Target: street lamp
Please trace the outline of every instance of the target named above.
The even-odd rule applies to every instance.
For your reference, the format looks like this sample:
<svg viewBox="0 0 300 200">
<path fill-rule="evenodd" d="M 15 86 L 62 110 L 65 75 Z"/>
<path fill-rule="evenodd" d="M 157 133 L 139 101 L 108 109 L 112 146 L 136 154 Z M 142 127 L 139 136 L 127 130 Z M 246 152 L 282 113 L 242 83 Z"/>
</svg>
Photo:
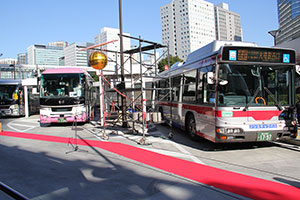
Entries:
<svg viewBox="0 0 300 200">
<path fill-rule="evenodd" d="M 273 36 L 274 40 L 274 46 L 276 46 L 277 42 L 276 38 L 277 40 L 277 37 L 281 31 L 280 29 L 277 30 L 273 30 L 268 32 L 269 34 Z"/>
<path fill-rule="evenodd" d="M 121 81 L 120 88 L 123 93 L 123 89 L 125 89 L 125 80 L 124 63 L 123 46 L 123 38 L 122 33 L 123 35 L 122 28 L 122 0 L 119 0 L 119 20 L 120 38 L 120 56 L 121 74 Z M 127 128 L 128 126 L 127 122 L 126 109 L 126 98 L 122 96 L 121 98 L 122 110 L 122 127 Z"/>
</svg>

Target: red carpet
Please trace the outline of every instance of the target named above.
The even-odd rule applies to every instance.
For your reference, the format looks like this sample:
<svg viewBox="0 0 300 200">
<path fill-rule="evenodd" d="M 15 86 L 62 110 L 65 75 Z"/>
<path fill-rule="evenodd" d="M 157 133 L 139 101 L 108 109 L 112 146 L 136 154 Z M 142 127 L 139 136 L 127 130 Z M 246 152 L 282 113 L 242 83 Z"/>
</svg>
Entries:
<svg viewBox="0 0 300 200">
<path fill-rule="evenodd" d="M 77 144 L 79 145 L 97 147 L 108 151 L 162 170 L 202 183 L 252 199 L 276 199 L 285 200 L 289 199 L 293 200 L 300 199 L 300 189 L 295 187 L 279 183 L 257 178 L 236 173 L 204 165 L 191 162 L 145 150 L 125 144 L 120 143 L 96 141 L 94 140 L 82 140 L 78 139 Z M 38 140 L 61 143 L 67 143 L 72 142 L 74 145 L 74 139 L 63 137 L 51 136 L 36 134 L 12 132 L 7 132 L 5 131 L 0 133 L 0 135 L 14 137 Z"/>
</svg>

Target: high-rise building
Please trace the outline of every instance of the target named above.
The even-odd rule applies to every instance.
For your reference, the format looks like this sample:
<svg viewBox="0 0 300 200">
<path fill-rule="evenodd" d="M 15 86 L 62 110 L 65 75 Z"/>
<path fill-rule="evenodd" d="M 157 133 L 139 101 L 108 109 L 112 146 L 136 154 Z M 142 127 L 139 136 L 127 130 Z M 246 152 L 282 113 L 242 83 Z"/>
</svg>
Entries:
<svg viewBox="0 0 300 200">
<path fill-rule="evenodd" d="M 17 56 L 17 64 L 26 64 L 26 54 L 24 53 L 19 53 Z"/>
<path fill-rule="evenodd" d="M 48 43 L 48 46 L 59 46 L 63 48 L 63 49 L 68 46 L 68 42 L 62 41 L 55 41 L 57 42 L 52 42 Z"/>
<path fill-rule="evenodd" d="M 216 40 L 221 40 L 242 41 L 242 32 L 240 15 L 237 13 L 230 11 L 229 8 L 228 4 L 224 3 L 222 3 L 215 6 L 215 10 L 216 30 Z"/>
<path fill-rule="evenodd" d="M 32 45 L 27 48 L 27 64 L 32 65 L 59 65 L 59 58 L 63 57 L 64 55 L 64 53 L 62 47 L 56 46 L 50 46 L 42 45 L 34 44 L 36 45 Z"/>
<path fill-rule="evenodd" d="M 171 2 L 165 5 L 160 8 L 161 25 L 162 37 L 162 43 L 169 46 L 169 51 L 172 56 L 178 56 L 182 59 L 185 59 L 190 52 L 195 50 L 211 42 L 216 39 L 215 28 L 214 4 L 203 0 L 172 0 Z"/>
<path fill-rule="evenodd" d="M 300 0 L 277 0 L 278 10 L 278 14 L 279 28 L 277 31 L 277 35 L 275 35 L 276 39 L 276 44 L 281 44 L 281 43 L 290 41 L 296 39 L 300 37 Z"/>
<path fill-rule="evenodd" d="M 74 43 L 64 48 L 64 64 L 67 66 L 85 66 L 85 67 L 89 66 L 89 51 L 91 50 L 85 50 L 81 51 L 79 50 L 93 45 L 95 45 L 92 43 Z M 60 61 L 61 61 L 62 64 L 62 58 Z"/>
<path fill-rule="evenodd" d="M 119 35 L 120 31 L 121 30 L 113 28 L 106 27 L 102 28 L 100 34 L 96 35 L 94 39 L 95 44 L 99 44 L 109 42 L 115 40 L 119 40 L 116 42 L 110 43 L 101 47 L 101 49 L 106 50 L 118 52 L 120 52 L 120 46 Z M 110 52 L 102 51 L 107 55 L 108 59 L 108 63 L 103 73 L 106 74 L 114 74 L 119 68 L 120 70 L 120 54 L 117 54 L 113 52 Z M 123 50 L 125 51 L 130 49 L 131 47 L 131 43 L 130 38 L 124 37 L 123 38 Z M 124 62 L 128 56 L 124 54 Z M 130 36 L 130 34 L 128 33 L 123 33 L 123 35 L 127 35 Z M 125 65 L 129 65 L 128 61 Z"/>
</svg>

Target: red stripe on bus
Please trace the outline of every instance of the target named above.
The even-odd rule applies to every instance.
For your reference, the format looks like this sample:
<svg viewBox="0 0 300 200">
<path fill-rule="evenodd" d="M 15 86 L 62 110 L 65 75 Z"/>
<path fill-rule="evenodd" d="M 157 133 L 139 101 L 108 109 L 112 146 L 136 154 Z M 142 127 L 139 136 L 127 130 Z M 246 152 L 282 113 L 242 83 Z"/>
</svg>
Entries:
<svg viewBox="0 0 300 200">
<path fill-rule="evenodd" d="M 183 105 L 183 108 L 186 109 L 192 110 L 200 114 L 212 116 L 215 116 L 215 111 L 213 107 L 205 107 L 201 106 L 189 105 Z"/>
<path fill-rule="evenodd" d="M 213 107 L 206 107 L 198 105 L 193 105 L 183 104 L 182 107 L 184 109 L 192 110 L 200 114 L 206 115 L 215 116 L 215 112 Z M 159 104 L 161 105 L 174 107 L 178 107 L 178 103 L 171 103 L 167 102 L 163 102 Z"/>
<path fill-rule="evenodd" d="M 251 117 L 255 120 L 270 120 L 275 116 L 279 116 L 282 111 L 276 110 L 266 110 L 262 111 L 231 111 L 233 112 L 233 116 L 231 117 Z M 222 117 L 222 111 L 216 111 L 216 116 L 218 117 Z"/>
<path fill-rule="evenodd" d="M 232 111 L 233 114 L 232 117 L 251 117 L 255 120 L 270 120 L 275 116 L 279 116 L 282 111 L 276 110 L 264 110 L 262 111 Z M 215 111 L 213 107 L 208 107 L 197 105 L 191 105 L 183 104 L 182 107 L 183 109 L 192 110 L 200 114 L 207 115 L 211 116 L 222 117 L 222 111 Z M 162 105 L 174 107 L 178 107 L 178 103 L 172 103 L 164 102 L 160 104 Z"/>
<path fill-rule="evenodd" d="M 161 102 L 160 105 L 169 106 L 174 107 L 178 107 L 178 103 L 173 103 L 165 102 Z"/>
<path fill-rule="evenodd" d="M 199 136 L 204 138 L 213 142 L 216 142 L 216 139 L 215 138 L 205 134 L 198 131 L 195 133 Z M 181 129 L 184 131 L 186 131 L 185 126 L 181 126 Z"/>
</svg>

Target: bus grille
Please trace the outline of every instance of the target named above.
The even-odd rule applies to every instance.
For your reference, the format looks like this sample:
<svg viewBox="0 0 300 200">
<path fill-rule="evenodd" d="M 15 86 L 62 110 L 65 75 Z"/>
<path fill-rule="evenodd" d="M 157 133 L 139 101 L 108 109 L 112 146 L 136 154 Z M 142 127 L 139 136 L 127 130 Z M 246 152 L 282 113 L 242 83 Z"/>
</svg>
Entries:
<svg viewBox="0 0 300 200">
<path fill-rule="evenodd" d="M 2 105 L 1 104 L 0 109 L 9 109 L 10 105 Z"/>
<path fill-rule="evenodd" d="M 65 107 L 61 108 L 52 108 L 52 112 L 61 112 L 72 111 L 72 107 Z"/>
</svg>

